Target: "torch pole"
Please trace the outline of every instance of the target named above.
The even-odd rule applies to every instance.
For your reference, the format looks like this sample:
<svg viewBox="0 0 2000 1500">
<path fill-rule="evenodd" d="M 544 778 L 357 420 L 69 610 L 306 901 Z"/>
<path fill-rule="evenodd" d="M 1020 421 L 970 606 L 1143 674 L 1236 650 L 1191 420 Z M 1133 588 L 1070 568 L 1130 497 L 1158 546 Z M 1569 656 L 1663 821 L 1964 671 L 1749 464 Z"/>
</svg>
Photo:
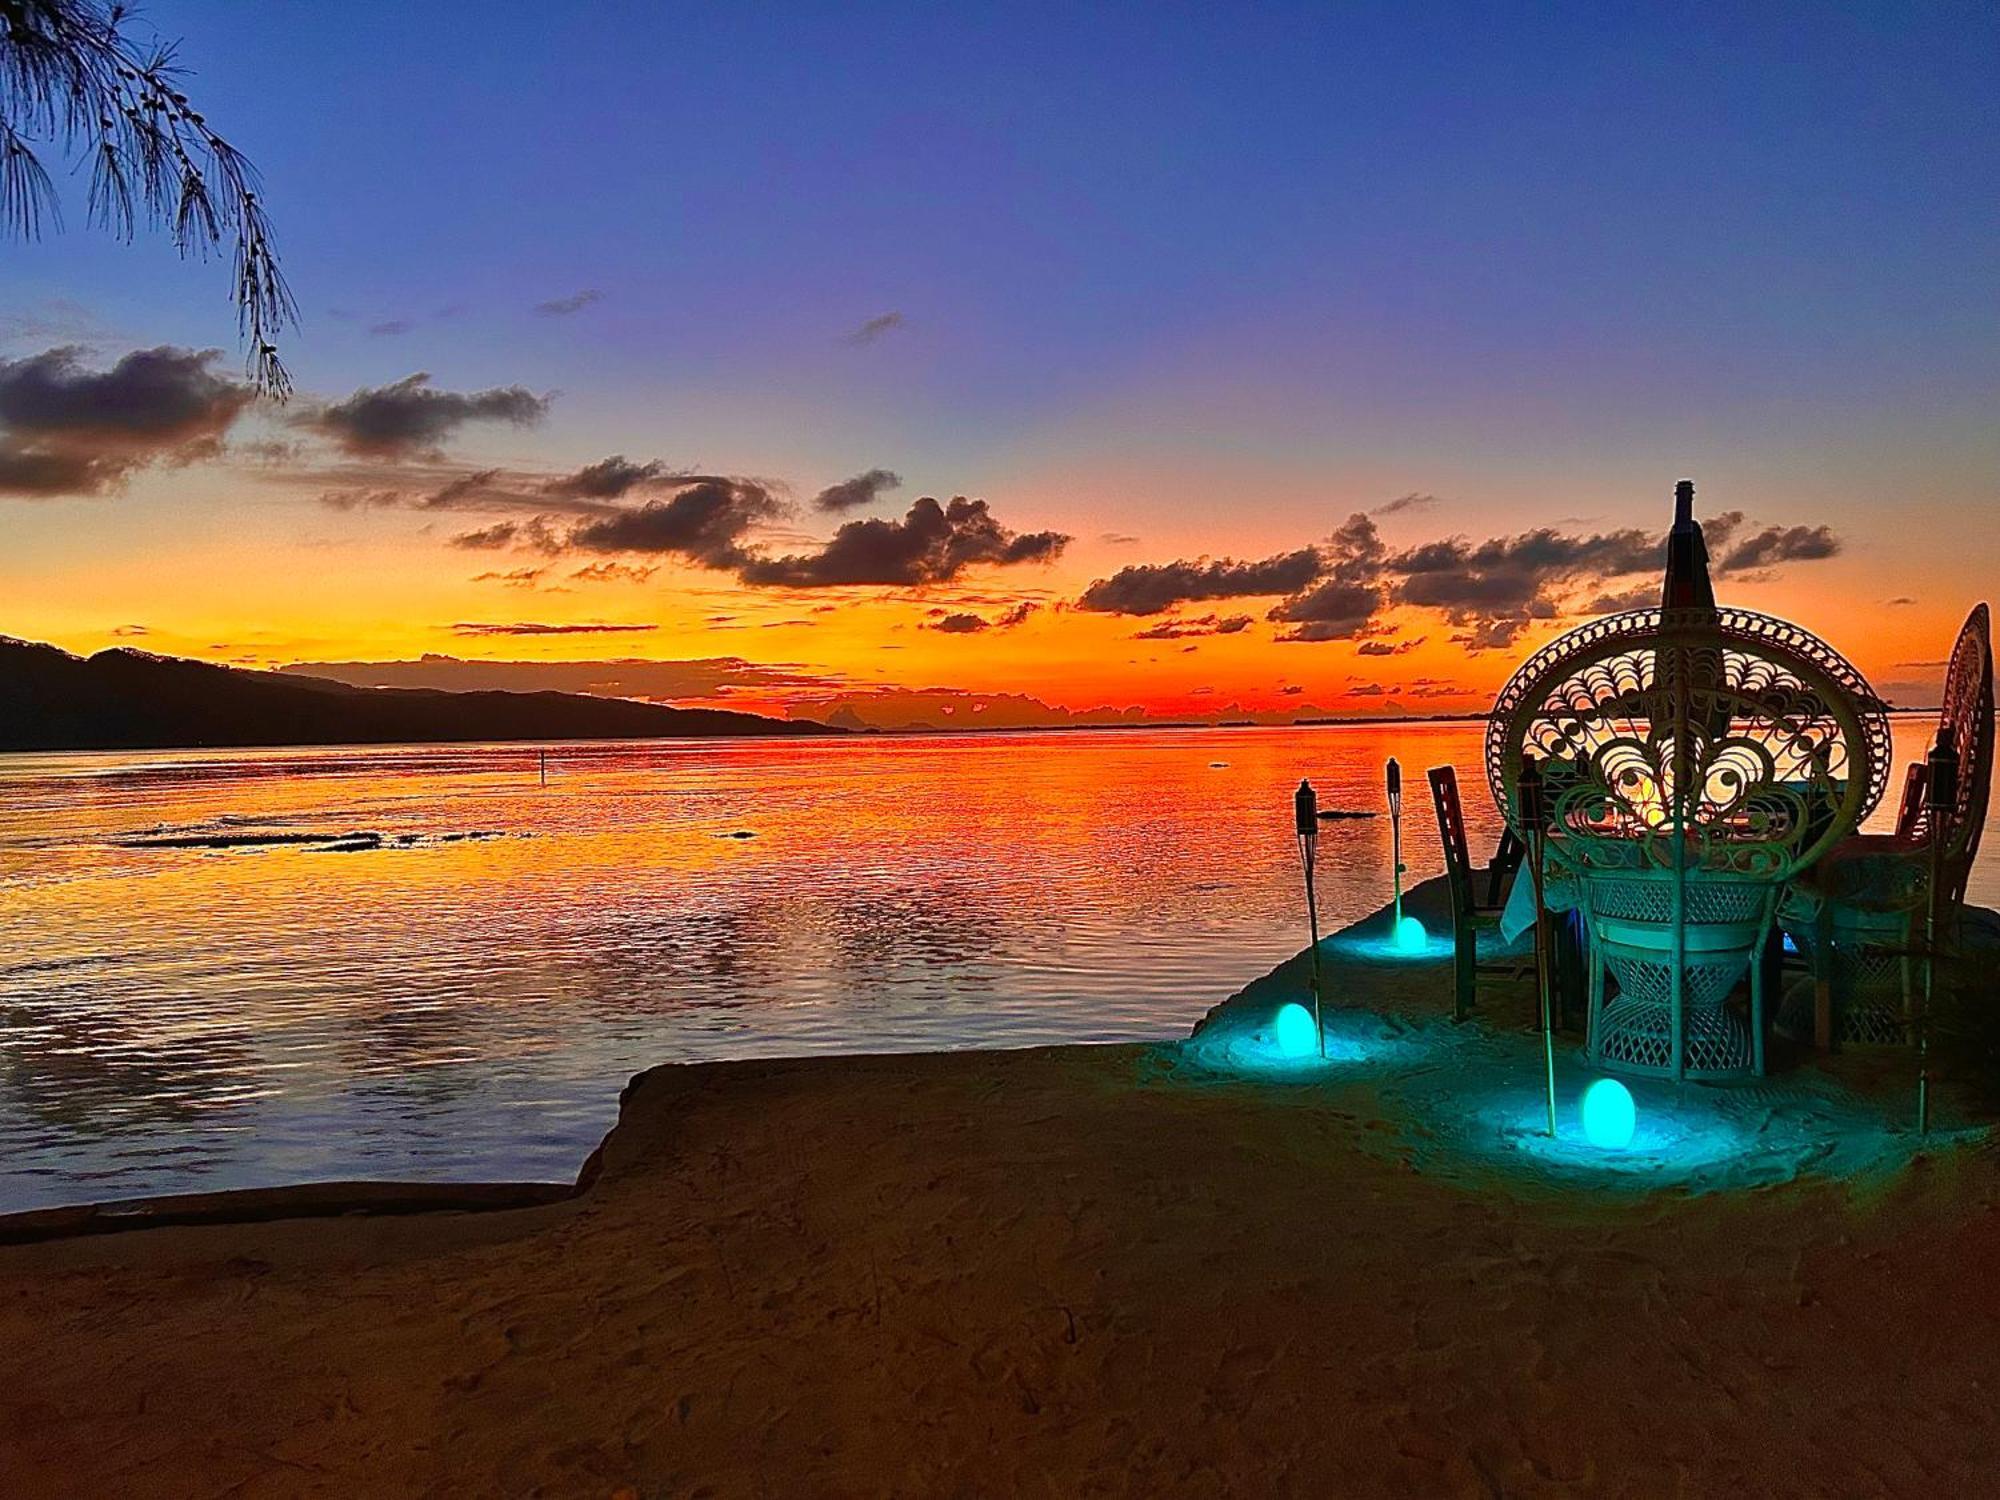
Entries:
<svg viewBox="0 0 2000 1500">
<path fill-rule="evenodd" d="M 1301 857 L 1310 934 L 1310 977 L 1318 1055 L 1325 1057 L 1322 1003 L 1321 960 L 1315 882 L 1318 829 L 1318 814 L 1316 793 L 1308 780 L 1302 779 L 1295 794 L 1295 829 Z"/>
<path fill-rule="evenodd" d="M 1393 757 L 1388 760 L 1386 770 L 1387 794 L 1392 823 L 1393 907 L 1391 945 L 1400 945 L 1403 913 L 1401 879 L 1405 869 L 1401 856 L 1402 779 L 1398 761 Z"/>
<path fill-rule="evenodd" d="M 1524 755 L 1518 785 L 1519 806 L 1534 901 L 1534 951 L 1541 1024 L 1544 1042 L 1546 1115 L 1548 1134 L 1553 1140 L 1557 1132 L 1552 1010 L 1546 926 L 1544 858 L 1546 839 L 1545 787 L 1537 762 L 1532 756 Z"/>
<path fill-rule="evenodd" d="M 1956 811 L 1959 759 L 1951 726 L 1942 725 L 1929 756 L 1929 776 L 1925 793 L 1929 862 L 1926 911 L 1925 974 L 1923 1001 L 1917 1027 L 1918 1075 L 1918 1133 L 1927 1135 L 1930 1123 L 1928 1056 L 1931 1015 L 1935 997 L 1937 960 L 1945 926 L 1944 849 L 1947 822 Z"/>
</svg>

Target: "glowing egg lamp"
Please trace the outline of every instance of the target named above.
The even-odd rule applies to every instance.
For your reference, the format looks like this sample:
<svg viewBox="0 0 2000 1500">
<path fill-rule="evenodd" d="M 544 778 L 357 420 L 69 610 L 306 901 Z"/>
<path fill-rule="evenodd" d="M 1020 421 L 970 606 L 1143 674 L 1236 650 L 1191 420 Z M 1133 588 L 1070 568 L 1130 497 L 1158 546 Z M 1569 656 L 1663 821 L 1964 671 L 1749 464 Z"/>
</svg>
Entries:
<svg viewBox="0 0 2000 1500">
<path fill-rule="evenodd" d="M 1616 1080 L 1605 1078 L 1591 1083 L 1582 1096 L 1580 1109 L 1581 1121 L 1585 1137 L 1592 1146 L 1608 1150 L 1622 1149 L 1630 1145 L 1636 1129 L 1636 1106 L 1628 1089 Z"/>
<path fill-rule="evenodd" d="M 1319 1050 L 1318 1029 L 1309 1010 L 1298 1003 L 1287 1003 L 1277 1013 L 1274 1024 L 1274 1035 L 1277 1048 L 1281 1056 L 1287 1059 L 1296 1059 L 1316 1056 Z"/>
<path fill-rule="evenodd" d="M 1403 916 L 1395 924 L 1391 940 L 1392 947 L 1398 952 L 1407 954 L 1424 952 L 1428 945 L 1428 934 L 1422 922 L 1413 916 Z"/>
</svg>

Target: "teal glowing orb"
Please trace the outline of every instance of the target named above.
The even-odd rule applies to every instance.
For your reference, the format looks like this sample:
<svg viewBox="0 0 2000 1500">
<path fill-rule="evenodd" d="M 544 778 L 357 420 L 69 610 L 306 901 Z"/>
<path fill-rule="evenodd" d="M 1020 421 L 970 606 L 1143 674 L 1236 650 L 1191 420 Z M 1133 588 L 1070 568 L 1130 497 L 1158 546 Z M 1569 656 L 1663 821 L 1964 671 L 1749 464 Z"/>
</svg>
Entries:
<svg viewBox="0 0 2000 1500">
<path fill-rule="evenodd" d="M 1399 952 L 1408 953 L 1422 952 L 1428 947 L 1428 934 L 1422 922 L 1415 917 L 1405 915 L 1395 926 L 1391 941 L 1392 946 Z"/>
<path fill-rule="evenodd" d="M 1277 1048 L 1281 1056 L 1291 1059 L 1315 1056 L 1319 1050 L 1318 1028 L 1309 1009 L 1297 1003 L 1288 1003 L 1279 1010 L 1274 1021 L 1274 1035 Z"/>
<path fill-rule="evenodd" d="M 1630 1146 L 1636 1127 L 1636 1106 L 1628 1089 L 1616 1080 L 1605 1078 L 1592 1083 L 1583 1093 L 1580 1109 L 1583 1132 L 1590 1144 L 1601 1149 L 1616 1150 Z"/>
</svg>

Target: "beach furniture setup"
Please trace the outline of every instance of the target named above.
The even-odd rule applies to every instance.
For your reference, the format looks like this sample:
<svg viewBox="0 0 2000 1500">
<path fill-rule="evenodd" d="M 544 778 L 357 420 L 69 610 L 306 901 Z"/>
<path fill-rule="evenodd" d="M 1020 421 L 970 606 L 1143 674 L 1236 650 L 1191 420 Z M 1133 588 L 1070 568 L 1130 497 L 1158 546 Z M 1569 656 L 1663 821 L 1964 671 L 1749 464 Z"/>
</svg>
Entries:
<svg viewBox="0 0 2000 1500">
<path fill-rule="evenodd" d="M 1580 912 L 1589 938 L 1587 1059 L 1608 1071 L 1682 1079 L 1726 1079 L 1764 1072 L 1767 998 L 1778 913 L 1792 886 L 1850 837 L 1882 797 L 1890 772 L 1890 736 L 1884 705 L 1854 665 L 1809 631 L 1770 616 L 1716 605 L 1689 482 L 1678 489 L 1661 607 L 1601 617 L 1536 651 L 1503 687 L 1489 721 L 1484 758 L 1490 787 L 1507 826 L 1522 838 L 1544 832 L 1547 906 Z M 1730 1003 L 1747 978 L 1747 1008 Z"/>
<path fill-rule="evenodd" d="M 1678 485 L 1660 606 L 1599 617 L 1536 650 L 1504 685 L 1486 722 L 1483 767 L 1505 831 L 1484 873 L 1473 866 L 1456 770 L 1447 764 L 1427 772 L 1452 918 L 1453 1020 L 1472 1017 L 1482 979 L 1536 975 L 1546 1062 L 1549 1134 L 1556 1135 L 1555 1029 L 1581 1023 L 1584 1061 L 1606 1073 L 1684 1082 L 1762 1077 L 1772 1029 L 1829 1040 L 1914 1042 L 1918 1057 L 1918 1126 L 1928 1126 L 1927 1039 L 1940 959 L 1951 953 L 1988 803 L 1995 754 L 1994 683 L 1988 606 L 1972 609 L 1951 655 L 1937 726 L 1926 758 L 1906 769 L 1893 833 L 1857 832 L 1887 793 L 1894 764 L 1887 706 L 1852 662 L 1809 630 L 1769 615 L 1716 603 L 1691 482 Z M 1302 783 L 1296 811 L 1313 941 L 1311 1025 L 1324 1049 L 1314 875 L 1317 809 Z M 1386 763 L 1392 821 L 1392 935 L 1403 918 L 1400 766 Z M 1596 1089 L 1599 1136 L 1618 1136 L 1629 1093 Z M 1788 949 L 1806 977 L 1783 994 Z"/>
</svg>

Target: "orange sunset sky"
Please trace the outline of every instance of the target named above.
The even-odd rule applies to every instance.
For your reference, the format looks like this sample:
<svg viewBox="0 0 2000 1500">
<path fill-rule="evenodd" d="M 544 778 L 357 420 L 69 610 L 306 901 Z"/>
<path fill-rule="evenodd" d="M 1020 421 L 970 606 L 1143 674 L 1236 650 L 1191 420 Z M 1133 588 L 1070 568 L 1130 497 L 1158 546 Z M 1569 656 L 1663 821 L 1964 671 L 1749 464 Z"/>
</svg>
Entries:
<svg viewBox="0 0 2000 1500">
<path fill-rule="evenodd" d="M 583 20 L 495 7 L 488 37 L 416 13 L 359 36 L 328 15 L 178 4 L 208 107 L 261 166 L 302 317 L 284 342 L 300 391 L 278 408 L 242 388 L 220 267 L 70 229 L 10 250 L 0 340 L 0 632 L 85 652 L 116 646 L 380 682 L 572 688 L 888 726 L 1477 712 L 1524 654 L 1562 628 L 1650 594 L 1676 478 L 1694 477 L 1724 600 L 1797 618 L 1847 653 L 1891 700 L 1929 704 L 1952 633 L 2000 561 L 2000 282 L 1990 26 L 1969 40 L 1941 18 L 1736 18 L 1695 39 L 1635 16 L 1426 30 L 1384 13 L 1262 13 L 1222 28 L 1164 13 L 1143 47 L 1102 19 L 946 28 L 908 17 L 768 25 L 751 16 L 634 22 L 615 37 Z M 725 120 L 673 79 L 752 77 L 786 103 Z M 501 87 L 497 63 L 530 42 L 547 69 Z"/>
</svg>

